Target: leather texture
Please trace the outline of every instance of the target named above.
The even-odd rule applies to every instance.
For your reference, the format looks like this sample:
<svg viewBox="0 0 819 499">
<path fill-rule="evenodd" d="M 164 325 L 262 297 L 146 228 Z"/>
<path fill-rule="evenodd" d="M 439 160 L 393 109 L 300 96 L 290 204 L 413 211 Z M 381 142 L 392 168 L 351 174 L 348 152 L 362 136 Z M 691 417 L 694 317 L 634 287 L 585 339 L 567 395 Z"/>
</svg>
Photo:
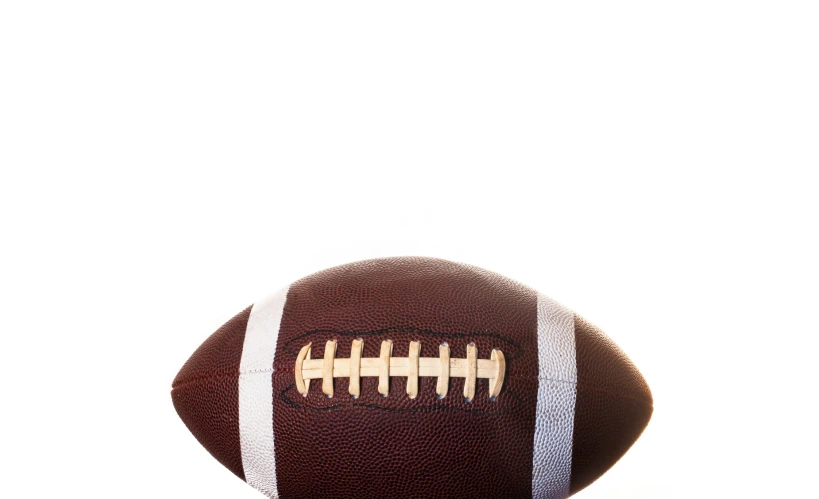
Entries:
<svg viewBox="0 0 819 499">
<path fill-rule="evenodd" d="M 573 441 L 571 493 L 576 493 L 586 487 L 613 466 L 638 438 L 650 420 L 653 410 L 653 400 L 648 385 L 633 363 L 617 345 L 599 329 L 575 314 L 575 336 L 577 355 L 578 380 Z"/>
<path fill-rule="evenodd" d="M 249 307 L 222 326 L 203 343 L 183 366 L 172 383 L 172 399 L 177 413 L 194 436 L 217 460 L 235 474 L 244 480 L 240 443 L 238 395 L 238 378 L 245 334 L 251 308 Z"/>
<path fill-rule="evenodd" d="M 546 296 L 538 295 L 538 324 L 537 339 L 539 371 L 538 376 L 537 407 L 533 448 L 533 462 L 532 497 L 546 499 L 559 499 L 567 497 L 570 489 L 572 445 L 575 409 L 577 371 L 576 364 L 574 318 L 573 313 Z"/>
<path fill-rule="evenodd" d="M 276 490 L 261 490 L 268 496 L 286 499 L 334 498 L 560 498 L 584 488 L 612 466 L 641 433 L 651 415 L 651 393 L 638 371 L 619 349 L 597 329 L 549 299 L 512 280 L 475 267 L 429 258 L 395 258 L 359 262 L 329 269 L 296 281 L 289 288 L 278 330 L 270 384 L 253 390 L 268 391 L 272 406 Z M 324 397 L 316 381 L 305 398 L 295 388 L 294 364 L 300 348 L 312 342 L 314 359 L 322 358 L 326 341 L 337 340 L 337 358 L 348 358 L 355 338 L 363 338 L 363 357 L 379 357 L 381 341 L 392 340 L 394 357 L 407 357 L 411 340 L 421 342 L 421 355 L 436 354 L 442 341 L 449 344 L 452 357 L 464 358 L 470 341 L 477 346 L 479 358 L 488 359 L 494 347 L 503 351 L 507 365 L 505 384 L 495 402 L 489 401 L 487 380 L 479 379 L 473 401 L 463 400 L 463 378 L 451 378 L 447 397 L 437 398 L 436 378 L 419 378 L 417 398 L 407 397 L 405 377 L 390 377 L 389 397 L 378 395 L 378 377 L 362 377 L 359 398 L 348 395 L 348 378 L 335 378 L 333 398 Z M 199 441 L 227 467 L 243 479 L 239 392 L 240 364 L 250 308 L 224 325 L 195 352 L 174 381 L 172 395 L 177 411 Z"/>
<path fill-rule="evenodd" d="M 532 290 L 498 275 L 471 267 L 433 259 L 388 259 L 351 264 L 321 272 L 291 284 L 280 331 L 274 378 L 275 426 L 279 491 L 281 498 L 449 498 L 476 497 L 515 498 L 531 496 L 531 470 L 537 385 L 537 318 L 536 295 Z M 451 379 L 448 397 L 437 399 L 435 378 L 420 378 L 418 396 L 411 400 L 406 394 L 406 378 L 391 378 L 389 397 L 378 395 L 376 378 L 363 378 L 359 399 L 348 396 L 348 379 L 335 379 L 335 397 L 328 398 L 314 388 L 305 399 L 295 391 L 293 370 L 297 353 L 303 345 L 313 342 L 313 358 L 321 358 L 326 340 L 338 339 L 337 357 L 348 358 L 353 338 L 364 339 L 363 357 L 378 357 L 381 340 L 392 339 L 394 357 L 407 357 L 411 340 L 420 340 L 422 356 L 426 350 L 436 351 L 440 342 L 448 342 L 453 357 L 464 357 L 468 343 L 475 342 L 479 358 L 489 358 L 492 348 L 499 347 L 507 357 L 507 378 L 497 402 L 489 402 L 487 380 L 478 380 L 475 398 L 470 404 L 463 399 L 463 379 Z"/>
<path fill-rule="evenodd" d="M 271 387 L 275 352 L 287 291 L 284 289 L 253 305 L 248 322 L 243 347 L 239 380 L 239 412 L 240 434 L 243 469 L 247 483 L 269 497 L 277 497 L 277 478 L 275 456 L 275 441 L 272 422 L 274 405 Z"/>
</svg>

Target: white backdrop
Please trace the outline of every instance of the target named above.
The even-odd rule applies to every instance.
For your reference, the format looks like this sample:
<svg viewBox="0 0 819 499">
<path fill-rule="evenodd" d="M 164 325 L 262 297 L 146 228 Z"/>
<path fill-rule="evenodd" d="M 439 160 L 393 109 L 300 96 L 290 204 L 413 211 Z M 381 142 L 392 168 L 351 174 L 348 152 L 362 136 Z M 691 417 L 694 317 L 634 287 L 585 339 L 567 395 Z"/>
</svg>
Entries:
<svg viewBox="0 0 819 499">
<path fill-rule="evenodd" d="M 654 390 L 655 416 L 643 436 L 621 462 L 578 498 L 816 497 L 816 375 L 819 182 L 819 13 L 815 2 L 734 1 L 525 3 L 453 2 L 182 2 L 165 0 L 134 2 L 3 2 L 0 6 L 0 354 L 2 497 L 260 498 L 209 456 L 179 421 L 170 402 L 170 383 L 182 363 L 213 330 L 256 299 L 308 273 L 350 261 L 378 256 L 430 255 L 471 263 L 515 278 L 570 306 L 607 332 L 634 360 Z"/>
</svg>

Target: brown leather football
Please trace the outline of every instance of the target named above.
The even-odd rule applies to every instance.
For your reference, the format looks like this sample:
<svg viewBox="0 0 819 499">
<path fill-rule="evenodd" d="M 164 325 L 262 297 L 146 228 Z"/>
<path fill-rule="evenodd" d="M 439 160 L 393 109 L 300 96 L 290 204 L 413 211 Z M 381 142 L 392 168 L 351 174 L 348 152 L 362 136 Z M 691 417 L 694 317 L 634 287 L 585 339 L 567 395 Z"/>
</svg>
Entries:
<svg viewBox="0 0 819 499">
<path fill-rule="evenodd" d="M 364 261 L 325 270 L 302 279 L 238 314 L 208 338 L 184 365 L 173 382 L 172 399 L 177 412 L 198 441 L 227 468 L 268 497 L 294 498 L 564 498 L 582 489 L 606 472 L 638 438 L 652 416 L 652 397 L 645 380 L 624 353 L 597 328 L 554 301 L 510 279 L 475 267 L 431 258 L 395 258 Z"/>
</svg>

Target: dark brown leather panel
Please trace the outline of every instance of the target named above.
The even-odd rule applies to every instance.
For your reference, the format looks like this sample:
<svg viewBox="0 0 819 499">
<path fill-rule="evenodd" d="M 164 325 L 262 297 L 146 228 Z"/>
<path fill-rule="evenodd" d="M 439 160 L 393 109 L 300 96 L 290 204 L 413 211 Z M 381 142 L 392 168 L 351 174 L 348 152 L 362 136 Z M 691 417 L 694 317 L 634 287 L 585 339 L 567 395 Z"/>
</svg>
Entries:
<svg viewBox="0 0 819 499">
<path fill-rule="evenodd" d="M 172 399 L 179 416 L 199 442 L 220 462 L 240 478 L 244 479 L 242 464 L 239 431 L 238 398 L 238 377 L 244 338 L 251 307 L 248 307 L 221 327 L 200 346 L 182 368 L 173 383 Z"/>
<path fill-rule="evenodd" d="M 246 328 L 252 307 L 250 306 L 229 320 L 202 343 L 186 362 L 180 370 L 172 384 L 173 388 L 193 380 L 204 377 L 210 377 L 229 374 L 238 376 Z"/>
<path fill-rule="evenodd" d="M 613 466 L 639 437 L 650 419 L 653 409 L 653 400 L 647 383 L 629 358 L 603 332 L 575 314 L 575 332 L 578 380 L 573 439 L 571 493 L 582 490 Z"/>
<path fill-rule="evenodd" d="M 516 498 L 531 496 L 531 469 L 537 385 L 537 299 L 534 291 L 491 272 L 436 259 L 402 258 L 361 262 L 323 271 L 292 284 L 284 310 L 273 375 L 275 444 L 279 493 L 283 499 L 414 497 L 453 499 L 471 497 Z M 391 378 L 389 398 L 378 396 L 376 378 L 362 378 L 361 396 L 355 400 L 347 393 L 347 379 L 335 379 L 335 396 L 330 400 L 321 393 L 319 382 L 314 381 L 306 399 L 295 392 L 293 369 L 299 347 L 313 341 L 313 358 L 321 358 L 327 339 L 338 339 L 337 357 L 349 358 L 351 341 L 358 337 L 364 338 L 364 357 L 378 357 L 381 340 L 392 339 L 394 346 L 393 356 L 407 356 L 410 340 L 420 340 L 422 356 L 438 356 L 438 345 L 444 340 L 450 345 L 452 357 L 465 358 L 467 343 L 476 342 L 479 358 L 489 358 L 492 347 L 500 347 L 507 355 L 507 377 L 497 402 L 489 402 L 487 380 L 478 380 L 476 399 L 468 404 L 463 397 L 463 379 L 451 379 L 448 397 L 437 399 L 434 378 L 420 378 L 418 398 L 406 396 L 406 378 Z"/>
<path fill-rule="evenodd" d="M 244 479 L 241 455 L 238 416 L 238 376 L 228 375 L 214 378 L 205 378 L 179 386 L 172 391 L 172 397 L 177 413 L 194 436 L 217 460 L 239 477 Z"/>
</svg>

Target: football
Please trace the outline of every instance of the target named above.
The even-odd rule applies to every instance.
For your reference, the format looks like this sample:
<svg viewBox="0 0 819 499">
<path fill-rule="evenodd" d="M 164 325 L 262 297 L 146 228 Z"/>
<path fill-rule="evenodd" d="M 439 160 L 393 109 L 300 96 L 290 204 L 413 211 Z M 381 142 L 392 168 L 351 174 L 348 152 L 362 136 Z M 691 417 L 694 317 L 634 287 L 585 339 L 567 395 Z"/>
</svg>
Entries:
<svg viewBox="0 0 819 499">
<path fill-rule="evenodd" d="M 178 414 L 196 439 L 223 465 L 267 497 L 287 499 L 464 498 L 566 498 L 589 485 L 609 469 L 628 450 L 647 425 L 654 408 L 651 393 L 643 377 L 626 355 L 600 330 L 555 301 L 515 281 L 477 267 L 431 258 L 394 258 L 363 261 L 328 269 L 301 279 L 240 312 L 209 337 L 184 364 L 172 384 L 172 400 Z"/>
</svg>

